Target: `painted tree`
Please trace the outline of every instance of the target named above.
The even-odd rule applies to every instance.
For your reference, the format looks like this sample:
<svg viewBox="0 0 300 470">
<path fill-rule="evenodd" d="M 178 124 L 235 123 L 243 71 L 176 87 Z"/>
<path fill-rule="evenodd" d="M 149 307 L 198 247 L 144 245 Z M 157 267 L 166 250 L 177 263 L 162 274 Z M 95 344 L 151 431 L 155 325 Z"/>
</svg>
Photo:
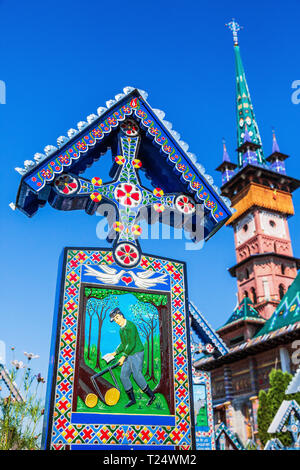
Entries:
<svg viewBox="0 0 300 470">
<path fill-rule="evenodd" d="M 93 319 L 95 312 L 95 306 L 91 299 L 90 303 L 89 301 L 86 308 L 86 314 L 89 318 L 89 322 L 88 341 L 88 349 L 87 356 L 90 361 L 90 348 L 91 338 L 92 320 Z"/>
<path fill-rule="evenodd" d="M 164 294 L 145 293 L 137 292 L 134 294 L 140 302 L 148 303 L 156 308 L 158 312 L 159 322 L 160 349 L 161 361 L 161 373 L 160 380 L 154 391 L 154 392 L 163 394 L 167 402 L 171 414 L 175 413 L 174 404 L 174 387 L 172 379 L 173 373 L 173 362 L 172 339 L 172 328 L 170 316 L 168 309 L 168 296 Z"/>
<path fill-rule="evenodd" d="M 93 309 L 98 321 L 97 344 L 97 354 L 95 368 L 101 370 L 101 365 L 100 361 L 101 355 L 101 339 L 102 329 L 103 323 L 106 317 L 108 312 L 110 311 L 118 305 L 117 292 L 107 289 L 86 288 L 85 293 L 88 298 L 87 307 Z M 124 293 L 123 291 L 120 292 Z"/>
<path fill-rule="evenodd" d="M 146 340 L 147 346 L 147 367 L 146 376 L 150 378 L 154 382 L 156 382 L 154 366 L 154 350 L 155 346 L 154 341 L 154 334 L 158 325 L 158 312 L 157 308 L 150 304 L 138 301 L 138 303 L 130 307 L 135 319 L 137 322 L 137 326 L 140 331 Z"/>
</svg>

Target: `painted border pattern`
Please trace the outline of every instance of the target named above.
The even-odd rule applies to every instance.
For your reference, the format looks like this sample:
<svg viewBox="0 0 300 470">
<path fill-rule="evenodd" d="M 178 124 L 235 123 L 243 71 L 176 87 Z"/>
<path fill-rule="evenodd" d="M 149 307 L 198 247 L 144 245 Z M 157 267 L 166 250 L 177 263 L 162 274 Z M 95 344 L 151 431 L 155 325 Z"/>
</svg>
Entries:
<svg viewBox="0 0 300 470">
<path fill-rule="evenodd" d="M 61 173 L 69 168 L 73 162 L 79 159 L 106 136 L 126 118 L 134 113 L 144 128 L 146 128 L 156 145 L 160 147 L 163 156 L 166 157 L 176 173 L 181 176 L 182 180 L 187 183 L 194 194 L 195 199 L 199 202 L 203 202 L 206 208 L 210 210 L 216 222 L 220 222 L 228 217 L 227 209 L 220 207 L 220 200 L 217 201 L 215 193 L 203 179 L 196 174 L 190 163 L 189 159 L 179 145 L 175 144 L 166 133 L 163 123 L 159 125 L 159 118 L 154 119 L 150 113 L 146 104 L 143 100 L 143 98 L 132 98 L 124 105 L 115 111 L 113 111 L 105 118 L 98 120 L 94 127 L 88 126 L 87 131 L 82 131 L 74 143 L 61 153 L 56 153 L 46 159 L 44 164 L 29 174 L 24 180 L 34 191 L 39 192 L 47 183 L 52 181 L 56 175 Z"/>
<path fill-rule="evenodd" d="M 66 445 L 118 445 L 177 446 L 181 449 L 192 449 L 192 441 L 190 390 L 188 360 L 185 289 L 184 267 L 182 263 L 149 256 L 142 256 L 139 268 L 147 270 L 151 269 L 159 273 L 169 274 L 171 281 L 171 305 L 173 336 L 173 357 L 175 397 L 175 413 L 176 423 L 175 427 L 170 426 L 130 425 L 97 425 L 71 424 L 71 415 L 76 347 L 77 323 L 79 308 L 79 297 L 82 265 L 91 264 L 95 265 L 106 264 L 112 266 L 114 262 L 111 251 L 80 249 L 68 249 L 65 271 L 65 276 L 63 296 L 63 308 L 60 332 L 56 380 L 55 385 L 55 395 L 52 418 L 50 417 L 48 432 L 52 433 L 50 449 L 64 449 Z"/>
</svg>

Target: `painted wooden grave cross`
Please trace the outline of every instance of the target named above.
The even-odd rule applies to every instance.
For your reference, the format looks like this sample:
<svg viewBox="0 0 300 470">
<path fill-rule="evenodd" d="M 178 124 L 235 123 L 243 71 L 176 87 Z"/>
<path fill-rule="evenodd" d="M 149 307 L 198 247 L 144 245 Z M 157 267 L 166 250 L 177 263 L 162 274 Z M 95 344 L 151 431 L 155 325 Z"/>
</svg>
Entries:
<svg viewBox="0 0 300 470">
<path fill-rule="evenodd" d="M 140 220 L 151 222 L 152 208 L 158 219 L 164 223 L 163 216 L 172 211 L 181 217 L 170 217 L 166 223 L 189 231 L 196 243 L 200 239 L 194 228 L 198 226 L 204 240 L 212 236 L 231 215 L 230 209 L 205 171 L 169 122 L 165 121 L 163 112 L 150 107 L 145 92 L 128 87 L 98 111 L 98 116 L 92 114 L 78 124 L 78 130 L 70 129 L 67 137 L 58 137 L 58 148 L 46 145 L 44 154 L 35 154 L 34 161 L 26 160 L 23 168 L 16 168 L 22 176 L 16 202 L 10 207 L 17 208 L 30 217 L 48 202 L 53 208 L 64 211 L 82 210 L 91 215 L 104 209 L 106 204 L 115 209 L 115 219 L 107 217 L 111 227 L 110 240 L 114 241 L 113 248 L 68 247 L 64 249 L 59 270 L 60 285 L 53 326 L 43 440 L 45 449 L 134 449 L 154 447 L 161 449 L 190 449 L 195 447 L 188 302 L 185 262 L 144 254 L 140 249 L 138 238 L 141 234 Z M 109 150 L 112 155 L 111 181 L 103 183 L 98 174 L 89 179 L 81 175 Z M 208 446 L 212 445 L 211 425 L 202 432 Z M 127 327 L 136 338 L 133 343 L 121 332 Z M 145 173 L 153 189 L 148 189 L 142 182 L 141 171 Z M 205 327 L 207 334 L 211 341 L 210 329 Z M 122 313 L 113 313 L 116 308 Z"/>
</svg>

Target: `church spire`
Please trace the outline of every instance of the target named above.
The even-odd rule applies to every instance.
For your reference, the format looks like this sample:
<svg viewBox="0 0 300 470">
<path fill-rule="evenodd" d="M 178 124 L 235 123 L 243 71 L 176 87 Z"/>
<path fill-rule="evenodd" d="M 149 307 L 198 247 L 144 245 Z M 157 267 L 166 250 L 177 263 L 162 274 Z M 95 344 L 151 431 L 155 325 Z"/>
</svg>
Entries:
<svg viewBox="0 0 300 470">
<path fill-rule="evenodd" d="M 240 52 L 238 40 L 238 31 L 242 28 L 234 19 L 227 25 L 233 34 L 236 71 L 236 95 L 237 117 L 237 130 L 238 152 L 238 166 L 241 167 L 246 165 L 249 161 L 243 159 L 243 149 L 241 148 L 245 141 L 245 134 L 250 137 L 252 143 L 257 147 L 255 150 L 255 157 L 251 163 L 256 164 L 262 164 L 266 162 L 263 153 L 261 139 L 255 117 L 251 99 L 242 62 Z"/>
</svg>

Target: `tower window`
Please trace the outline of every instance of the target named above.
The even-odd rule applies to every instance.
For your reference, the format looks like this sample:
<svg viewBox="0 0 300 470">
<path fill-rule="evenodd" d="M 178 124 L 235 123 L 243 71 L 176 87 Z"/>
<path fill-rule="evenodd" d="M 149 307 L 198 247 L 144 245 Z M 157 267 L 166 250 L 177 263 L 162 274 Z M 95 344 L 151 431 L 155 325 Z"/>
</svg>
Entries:
<svg viewBox="0 0 300 470">
<path fill-rule="evenodd" d="M 272 228 L 273 228 L 277 225 L 276 224 L 274 220 L 270 220 L 269 223 Z"/>
<path fill-rule="evenodd" d="M 282 299 L 285 293 L 284 285 L 282 284 L 280 284 L 279 287 L 279 295 L 280 299 Z"/>
<path fill-rule="evenodd" d="M 248 297 L 248 291 L 245 290 L 244 293 L 244 297 Z"/>
<path fill-rule="evenodd" d="M 257 302 L 257 298 L 256 291 L 254 287 L 252 287 L 251 290 L 253 303 L 256 304 Z"/>
<path fill-rule="evenodd" d="M 283 274 L 284 276 L 285 272 L 285 268 L 284 264 L 281 264 L 281 274 Z"/>
<path fill-rule="evenodd" d="M 246 279 L 250 279 L 249 278 L 250 274 L 249 276 L 249 271 L 247 267 L 245 273 Z"/>
<path fill-rule="evenodd" d="M 245 224 L 243 227 L 244 232 L 247 232 L 249 227 L 248 228 L 248 224 Z"/>
</svg>

